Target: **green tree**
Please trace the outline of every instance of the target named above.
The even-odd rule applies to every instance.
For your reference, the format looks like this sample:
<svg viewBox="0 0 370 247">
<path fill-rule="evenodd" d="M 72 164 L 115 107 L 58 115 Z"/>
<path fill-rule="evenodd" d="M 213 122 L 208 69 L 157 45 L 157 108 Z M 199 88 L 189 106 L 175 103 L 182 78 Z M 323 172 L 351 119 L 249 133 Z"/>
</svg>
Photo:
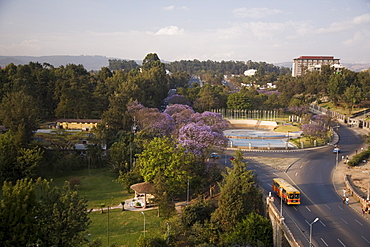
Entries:
<svg viewBox="0 0 370 247">
<path fill-rule="evenodd" d="M 360 88 L 354 85 L 349 86 L 351 87 L 347 87 L 344 93 L 343 97 L 346 104 L 349 110 L 349 115 L 351 115 L 354 106 L 356 102 L 358 102 L 361 98 L 361 93 Z"/>
<path fill-rule="evenodd" d="M 39 121 L 39 109 L 35 103 L 34 98 L 22 91 L 18 91 L 16 92 L 11 92 L 6 94 L 2 101 L 0 105 L 0 121 L 13 132 L 18 134 L 19 139 L 17 141 L 23 145 L 29 143 L 30 139 L 33 135 L 33 131 L 37 130 Z"/>
<path fill-rule="evenodd" d="M 140 172 L 143 177 L 145 182 L 154 182 L 157 175 L 160 172 L 167 187 L 169 195 L 172 196 L 185 191 L 187 180 L 190 177 L 189 168 L 191 164 L 192 156 L 191 154 L 186 154 L 184 148 L 176 147 L 175 143 L 166 137 L 160 138 L 156 137 L 149 143 L 144 145 L 144 151 L 138 155 L 137 163 L 140 168 Z"/>
<path fill-rule="evenodd" d="M 229 95 L 227 102 L 227 105 L 228 109 L 232 109 L 243 110 L 250 109 L 251 105 L 251 101 L 249 97 L 244 93 L 238 92 L 240 93 L 234 93 Z"/>
<path fill-rule="evenodd" d="M 226 173 L 223 180 L 220 184 L 220 196 L 217 209 L 215 211 L 212 216 L 212 222 L 217 222 L 222 232 L 226 232 L 231 231 L 236 224 L 247 215 L 252 212 L 261 213 L 263 204 L 262 199 L 262 194 L 255 185 L 256 181 L 252 171 L 247 170 L 246 164 L 242 161 L 243 157 L 241 151 L 237 151 L 234 159 L 232 162 L 233 167 L 231 169 L 227 169 L 227 175 Z"/>
<path fill-rule="evenodd" d="M 68 64 L 66 67 L 61 66 L 56 72 L 57 79 L 55 93 L 55 98 L 58 102 L 56 107 L 55 112 L 56 117 L 65 118 L 88 118 L 91 114 L 92 110 L 92 106 L 93 84 L 89 83 L 89 75 L 85 68 L 81 65 Z"/>
<path fill-rule="evenodd" d="M 338 105 L 339 100 L 341 99 L 341 95 L 342 95 L 345 89 L 347 82 L 343 74 L 334 74 L 329 76 L 329 82 L 327 88 L 328 95 L 335 105 Z"/>
<path fill-rule="evenodd" d="M 36 178 L 36 171 L 39 165 L 43 159 L 43 152 L 38 146 L 32 147 L 21 147 L 17 145 L 16 139 L 11 131 L 4 134 L 0 134 L 0 181 L 15 181 L 19 179 L 26 178 Z"/>
<path fill-rule="evenodd" d="M 262 247 L 264 246 L 268 247 L 273 245 L 273 231 L 272 226 L 270 220 L 254 212 L 251 212 L 241 221 L 236 224 L 232 231 L 225 233 L 223 237 L 223 241 L 224 245 L 229 246 L 258 246 Z"/>
<path fill-rule="evenodd" d="M 83 234 L 90 222 L 87 215 L 86 200 L 80 198 L 78 191 L 72 190 L 68 183 L 61 189 L 54 187 L 47 181 L 39 178 L 37 181 L 26 179 L 18 180 L 14 185 L 10 182 L 5 182 L 2 189 L 3 195 L 1 202 L 0 220 L 0 242 L 5 246 L 29 246 L 37 244 L 41 246 L 80 246 L 85 240 Z"/>
</svg>

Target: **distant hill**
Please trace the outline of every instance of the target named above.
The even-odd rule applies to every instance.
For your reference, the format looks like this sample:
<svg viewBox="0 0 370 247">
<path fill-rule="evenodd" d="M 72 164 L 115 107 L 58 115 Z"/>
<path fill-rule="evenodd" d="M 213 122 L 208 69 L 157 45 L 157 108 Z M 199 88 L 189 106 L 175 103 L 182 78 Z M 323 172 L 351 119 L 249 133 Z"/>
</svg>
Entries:
<svg viewBox="0 0 370 247">
<path fill-rule="evenodd" d="M 103 67 L 108 67 L 110 58 L 103 56 L 87 56 L 81 55 L 83 56 L 42 56 L 38 57 L 34 56 L 0 56 L 0 67 L 4 67 L 10 63 L 14 63 L 15 65 L 26 64 L 30 62 L 48 63 L 54 66 L 54 67 L 58 67 L 62 65 L 64 66 L 68 64 L 82 64 L 87 71 L 94 70 L 99 70 Z"/>
</svg>

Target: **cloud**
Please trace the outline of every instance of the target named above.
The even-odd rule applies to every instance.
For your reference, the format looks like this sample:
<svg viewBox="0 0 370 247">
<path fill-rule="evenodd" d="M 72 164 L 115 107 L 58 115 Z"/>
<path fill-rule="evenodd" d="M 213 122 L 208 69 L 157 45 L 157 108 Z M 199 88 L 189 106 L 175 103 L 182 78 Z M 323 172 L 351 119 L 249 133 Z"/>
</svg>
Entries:
<svg viewBox="0 0 370 247">
<path fill-rule="evenodd" d="M 370 13 L 368 14 L 366 14 L 358 16 L 355 17 L 350 20 L 339 22 L 335 22 L 330 25 L 330 27 L 326 28 L 321 28 L 316 32 L 321 33 L 328 33 L 344 31 L 356 27 L 354 26 L 370 23 Z"/>
<path fill-rule="evenodd" d="M 220 34 L 221 38 L 228 39 L 234 39 L 242 36 L 248 39 L 253 39 L 262 40 L 269 39 L 269 40 L 278 38 L 279 39 L 286 38 L 291 39 L 301 37 L 311 33 L 312 27 L 310 23 L 302 21 L 297 22 L 291 21 L 286 22 L 254 22 L 238 23 L 234 23 L 228 28 L 217 30 Z"/>
<path fill-rule="evenodd" d="M 171 35 L 169 36 L 177 35 L 181 35 L 185 33 L 183 32 L 185 32 L 183 28 L 180 28 L 176 26 L 167 26 L 163 28 L 162 28 L 155 33 L 153 34 L 156 35 Z"/>
<path fill-rule="evenodd" d="M 161 8 L 166 11 L 181 10 L 189 10 L 187 6 L 183 6 L 177 7 L 173 5 L 168 6 Z"/>
<path fill-rule="evenodd" d="M 277 9 L 259 8 L 238 8 L 233 11 L 233 12 L 236 17 L 243 18 L 262 18 L 271 15 L 281 13 L 282 11 Z"/>
<path fill-rule="evenodd" d="M 365 43 L 368 47 L 368 41 L 370 37 L 370 34 L 368 32 L 360 31 L 356 32 L 355 32 L 352 37 L 342 42 L 344 45 L 349 46 L 362 45 L 360 44 Z"/>
<path fill-rule="evenodd" d="M 163 10 L 167 11 L 171 11 L 175 9 L 175 7 L 176 6 L 173 5 L 169 6 L 163 7 Z"/>
<path fill-rule="evenodd" d="M 37 39 L 26 39 L 28 40 L 23 40 L 19 42 L 12 43 L 8 45 L 2 44 L 0 44 L 0 51 L 5 54 L 15 54 L 14 50 L 15 51 L 18 53 L 15 55 L 21 55 L 28 52 L 35 54 L 41 50 L 40 43 L 41 42 Z"/>
</svg>

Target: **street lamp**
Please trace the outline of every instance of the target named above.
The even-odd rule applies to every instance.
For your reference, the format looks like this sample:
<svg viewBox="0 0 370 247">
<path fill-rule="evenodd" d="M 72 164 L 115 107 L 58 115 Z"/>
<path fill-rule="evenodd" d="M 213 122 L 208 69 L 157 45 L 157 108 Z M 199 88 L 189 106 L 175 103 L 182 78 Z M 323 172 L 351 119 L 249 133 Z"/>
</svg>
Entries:
<svg viewBox="0 0 370 247">
<path fill-rule="evenodd" d="M 145 217 L 145 213 L 143 212 L 141 212 L 144 217 L 144 237 L 145 239 L 146 226 Z"/>
<path fill-rule="evenodd" d="M 338 166 L 338 160 L 339 156 L 338 158 L 339 154 L 339 149 L 338 147 L 336 154 L 336 169 Z"/>
<path fill-rule="evenodd" d="M 281 201 L 280 210 L 282 218 L 283 216 L 283 210 L 282 212 L 283 209 L 282 204 L 283 192 L 282 194 L 283 188 L 280 188 L 280 195 Z"/>
<path fill-rule="evenodd" d="M 370 179 L 370 175 L 369 171 L 362 171 L 363 173 L 367 173 L 369 176 L 368 184 L 367 193 L 367 201 L 369 201 L 369 187 Z"/>
<path fill-rule="evenodd" d="M 309 240 L 310 244 L 309 242 L 309 247 L 313 246 L 312 245 L 312 240 L 311 242 L 312 238 L 312 225 L 319 220 L 319 218 L 315 218 L 313 222 L 308 224 L 310 225 L 310 233 Z"/>
</svg>

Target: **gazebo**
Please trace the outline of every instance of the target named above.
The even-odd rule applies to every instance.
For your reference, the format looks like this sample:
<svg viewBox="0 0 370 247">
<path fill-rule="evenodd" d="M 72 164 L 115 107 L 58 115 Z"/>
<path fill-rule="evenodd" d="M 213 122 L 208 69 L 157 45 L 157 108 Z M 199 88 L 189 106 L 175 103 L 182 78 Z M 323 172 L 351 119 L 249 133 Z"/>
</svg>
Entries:
<svg viewBox="0 0 370 247">
<path fill-rule="evenodd" d="M 131 185 L 130 187 L 135 193 L 135 199 L 139 200 L 140 197 L 144 197 L 143 203 L 144 203 L 143 209 L 144 208 L 146 208 L 147 204 L 147 198 L 153 198 L 155 197 L 151 194 L 154 192 L 154 186 L 152 183 L 146 182 L 141 182 L 143 183 L 139 183 Z"/>
</svg>

